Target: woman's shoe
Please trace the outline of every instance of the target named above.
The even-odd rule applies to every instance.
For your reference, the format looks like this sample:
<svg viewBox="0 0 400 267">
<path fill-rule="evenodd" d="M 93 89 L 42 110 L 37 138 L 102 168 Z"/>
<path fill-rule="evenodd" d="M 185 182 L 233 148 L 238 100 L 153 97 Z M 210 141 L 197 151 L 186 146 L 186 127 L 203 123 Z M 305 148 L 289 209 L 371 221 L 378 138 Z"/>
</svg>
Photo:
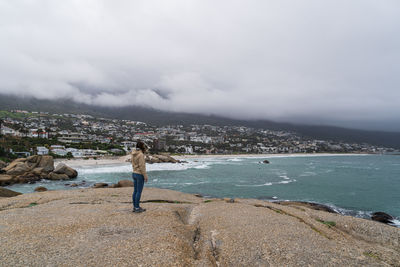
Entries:
<svg viewBox="0 0 400 267">
<path fill-rule="evenodd" d="M 140 207 L 138 208 L 136 210 L 136 207 L 133 211 L 133 212 L 140 213 L 146 211 L 146 209 Z"/>
</svg>

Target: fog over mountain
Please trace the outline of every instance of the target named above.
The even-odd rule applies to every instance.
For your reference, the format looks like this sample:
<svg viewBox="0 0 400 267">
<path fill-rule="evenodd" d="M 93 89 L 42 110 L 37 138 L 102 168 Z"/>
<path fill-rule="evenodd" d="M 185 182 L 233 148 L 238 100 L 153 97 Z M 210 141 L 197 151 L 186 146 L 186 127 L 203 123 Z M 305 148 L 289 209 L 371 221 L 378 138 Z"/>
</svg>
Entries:
<svg viewBox="0 0 400 267">
<path fill-rule="evenodd" d="M 356 128 L 400 131 L 400 63 L 400 2 L 396 0 L 375 1 L 369 0 L 309 0 L 287 1 L 254 0 L 246 1 L 228 0 L 214 1 L 173 0 L 113 1 L 97 0 L 81 1 L 77 0 L 61 1 L 40 0 L 34 1 L 12 1 L 0 0 L 0 93 L 19 96 L 33 96 L 39 99 L 70 99 L 78 103 L 107 107 L 142 106 L 166 111 L 209 114 L 246 120 L 263 119 L 288 122 L 333 125 Z"/>
</svg>

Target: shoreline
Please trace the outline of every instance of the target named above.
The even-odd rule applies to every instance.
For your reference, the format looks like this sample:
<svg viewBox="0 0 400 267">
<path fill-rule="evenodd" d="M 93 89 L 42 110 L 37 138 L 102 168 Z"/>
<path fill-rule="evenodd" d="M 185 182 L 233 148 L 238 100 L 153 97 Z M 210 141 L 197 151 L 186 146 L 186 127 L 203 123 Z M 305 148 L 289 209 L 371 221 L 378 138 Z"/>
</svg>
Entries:
<svg viewBox="0 0 400 267">
<path fill-rule="evenodd" d="M 170 155 L 177 160 L 194 159 L 221 158 L 264 158 L 297 157 L 302 157 L 337 156 L 358 156 L 375 155 L 377 154 L 359 153 L 290 153 L 286 154 L 212 154 L 190 155 Z M 74 168 L 79 167 L 111 166 L 116 165 L 124 165 L 131 164 L 125 160 L 129 159 L 130 155 L 124 155 L 126 156 L 113 157 L 94 159 L 72 158 L 74 159 L 55 159 L 54 161 L 55 165 L 62 163 Z"/>
</svg>

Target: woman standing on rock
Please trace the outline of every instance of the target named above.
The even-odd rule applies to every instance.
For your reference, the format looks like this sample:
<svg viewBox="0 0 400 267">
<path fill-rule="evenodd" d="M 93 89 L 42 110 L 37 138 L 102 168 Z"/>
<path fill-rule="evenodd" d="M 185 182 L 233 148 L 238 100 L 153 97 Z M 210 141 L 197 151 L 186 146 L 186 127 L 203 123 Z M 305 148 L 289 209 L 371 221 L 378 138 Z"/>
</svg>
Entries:
<svg viewBox="0 0 400 267">
<path fill-rule="evenodd" d="M 133 171 L 132 175 L 134 182 L 134 191 L 132 196 L 133 204 L 133 212 L 143 212 L 146 210 L 139 206 L 142 192 L 144 185 L 144 183 L 148 181 L 148 177 L 146 171 L 145 159 L 144 154 L 146 150 L 146 146 L 142 141 L 138 141 L 136 145 L 136 149 L 132 153 L 132 163 Z"/>
</svg>

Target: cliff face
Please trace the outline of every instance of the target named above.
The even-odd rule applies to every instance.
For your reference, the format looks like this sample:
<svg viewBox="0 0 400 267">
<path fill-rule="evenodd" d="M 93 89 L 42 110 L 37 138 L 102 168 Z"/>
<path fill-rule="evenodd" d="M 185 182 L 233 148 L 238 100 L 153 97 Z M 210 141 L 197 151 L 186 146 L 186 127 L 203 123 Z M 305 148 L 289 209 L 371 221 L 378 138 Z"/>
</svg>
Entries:
<svg viewBox="0 0 400 267">
<path fill-rule="evenodd" d="M 56 265 L 79 266 L 172 266 L 303 266 L 307 265 L 318 266 L 332 265 L 337 266 L 381 266 L 387 264 L 399 267 L 400 259 L 400 229 L 371 221 L 324 212 L 296 206 L 285 206 L 257 200 L 245 199 L 237 199 L 233 202 L 216 199 L 207 200 L 193 195 L 168 190 L 145 188 L 142 206 L 148 210 L 141 214 L 132 213 L 131 195 L 132 188 L 83 189 L 64 191 L 50 191 L 0 199 L 0 265 L 9 266 L 31 265 L 35 266 Z"/>
</svg>

